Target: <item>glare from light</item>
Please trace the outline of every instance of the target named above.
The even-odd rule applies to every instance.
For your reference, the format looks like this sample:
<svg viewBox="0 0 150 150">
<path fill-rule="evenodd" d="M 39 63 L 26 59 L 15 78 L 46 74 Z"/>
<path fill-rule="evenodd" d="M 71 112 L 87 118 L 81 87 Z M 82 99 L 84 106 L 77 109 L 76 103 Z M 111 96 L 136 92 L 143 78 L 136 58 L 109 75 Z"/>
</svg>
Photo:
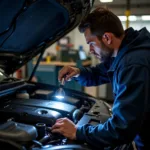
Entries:
<svg viewBox="0 0 150 150">
<path fill-rule="evenodd" d="M 149 21 L 150 21 L 150 15 L 145 15 L 141 16 L 142 20 Z"/>
<path fill-rule="evenodd" d="M 56 95 L 55 97 L 59 99 L 63 99 L 65 97 L 61 95 Z"/>
<path fill-rule="evenodd" d="M 113 0 L 100 0 L 100 2 L 105 3 L 113 2 Z"/>
<path fill-rule="evenodd" d="M 59 113 L 55 111 L 51 111 L 50 114 L 53 116 L 57 116 L 58 114 Z M 58 107 L 57 106 L 57 108 L 58 108 Z"/>
<path fill-rule="evenodd" d="M 52 102 L 52 101 L 47 105 L 49 105 L 53 108 L 57 108 L 59 110 L 65 110 L 66 108 L 64 107 L 68 104 L 64 104 L 63 102 Z"/>
<path fill-rule="evenodd" d="M 55 97 L 58 99 L 63 99 L 65 96 L 65 90 L 64 92 L 63 88 L 60 87 L 57 91 L 56 90 Z"/>
</svg>

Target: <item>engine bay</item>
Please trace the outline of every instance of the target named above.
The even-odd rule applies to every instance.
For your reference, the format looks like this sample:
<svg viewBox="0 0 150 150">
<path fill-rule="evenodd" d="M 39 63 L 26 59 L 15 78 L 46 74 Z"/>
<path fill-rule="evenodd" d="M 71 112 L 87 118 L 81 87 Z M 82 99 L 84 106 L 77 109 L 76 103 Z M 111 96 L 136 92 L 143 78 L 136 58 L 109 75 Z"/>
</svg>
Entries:
<svg viewBox="0 0 150 150">
<path fill-rule="evenodd" d="M 0 124 L 1 122 L 0 129 L 0 142 L 5 143 L 3 142 L 9 141 L 13 142 L 18 145 L 9 144 L 12 146 L 17 147 L 17 145 L 23 148 L 29 149 L 33 149 L 37 148 L 42 149 L 43 147 L 50 148 L 56 148 L 61 146 L 68 145 L 68 143 L 73 144 L 75 142 L 69 140 L 61 135 L 59 134 L 55 134 L 51 133 L 51 128 L 55 123 L 58 118 L 66 117 L 70 119 L 78 126 L 89 123 L 89 124 L 94 125 L 105 122 L 110 116 L 110 112 L 105 102 L 101 100 L 97 100 L 97 99 L 87 94 L 80 92 L 68 89 L 64 89 L 66 94 L 65 99 L 57 99 L 55 96 L 58 87 L 50 85 L 39 83 L 28 83 L 24 81 L 17 81 L 12 83 L 6 83 L 1 86 L 0 93 L 0 113 L 1 117 Z M 80 146 L 85 143 L 80 144 Z M 9 86 L 10 88 L 6 88 Z"/>
</svg>

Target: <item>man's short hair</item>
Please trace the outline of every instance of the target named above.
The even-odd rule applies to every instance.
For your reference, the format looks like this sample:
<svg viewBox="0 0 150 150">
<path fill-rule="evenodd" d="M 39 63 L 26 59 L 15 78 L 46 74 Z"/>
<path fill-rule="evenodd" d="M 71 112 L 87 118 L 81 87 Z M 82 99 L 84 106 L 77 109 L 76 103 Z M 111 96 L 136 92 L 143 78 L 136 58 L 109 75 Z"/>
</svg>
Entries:
<svg viewBox="0 0 150 150">
<path fill-rule="evenodd" d="M 124 30 L 121 22 L 119 18 L 113 13 L 108 9 L 107 8 L 99 7 L 97 8 L 89 14 L 88 15 L 85 19 L 82 20 L 79 26 L 79 31 L 82 33 L 84 33 L 87 28 L 89 28 L 92 34 L 98 36 L 98 38 L 101 38 L 105 32 L 110 32 L 114 34 L 115 36 L 119 38 L 120 37 L 124 34 Z"/>
</svg>

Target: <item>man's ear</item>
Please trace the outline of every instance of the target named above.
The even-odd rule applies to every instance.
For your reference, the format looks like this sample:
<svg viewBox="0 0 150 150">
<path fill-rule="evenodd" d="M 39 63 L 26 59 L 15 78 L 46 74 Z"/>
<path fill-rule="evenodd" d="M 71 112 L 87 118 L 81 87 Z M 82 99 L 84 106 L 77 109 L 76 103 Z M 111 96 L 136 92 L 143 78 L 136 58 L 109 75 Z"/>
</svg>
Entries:
<svg viewBox="0 0 150 150">
<path fill-rule="evenodd" d="M 105 32 L 103 36 L 102 35 L 102 40 L 105 44 L 110 45 L 112 42 L 112 34 L 108 32 Z"/>
</svg>

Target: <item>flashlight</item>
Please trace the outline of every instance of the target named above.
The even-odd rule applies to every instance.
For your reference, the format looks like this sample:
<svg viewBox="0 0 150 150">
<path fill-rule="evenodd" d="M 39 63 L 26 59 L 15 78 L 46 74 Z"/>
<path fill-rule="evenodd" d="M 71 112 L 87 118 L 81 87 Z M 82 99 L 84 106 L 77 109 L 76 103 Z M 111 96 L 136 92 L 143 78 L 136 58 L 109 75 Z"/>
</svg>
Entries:
<svg viewBox="0 0 150 150">
<path fill-rule="evenodd" d="M 56 90 L 55 97 L 59 99 L 63 99 L 65 96 L 65 92 L 63 88 L 65 83 L 65 79 L 63 77 L 60 83 L 59 88 L 57 91 Z"/>
</svg>

